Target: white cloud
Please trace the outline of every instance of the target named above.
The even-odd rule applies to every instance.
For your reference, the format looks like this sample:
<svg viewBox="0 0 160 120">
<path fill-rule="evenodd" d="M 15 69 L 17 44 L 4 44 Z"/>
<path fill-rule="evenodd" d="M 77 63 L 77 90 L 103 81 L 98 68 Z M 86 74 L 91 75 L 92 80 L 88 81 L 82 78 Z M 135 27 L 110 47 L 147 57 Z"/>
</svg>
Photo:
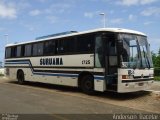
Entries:
<svg viewBox="0 0 160 120">
<path fill-rule="evenodd" d="M 32 16 L 36 16 L 41 14 L 41 11 L 36 9 L 37 10 L 30 11 L 29 15 L 30 14 Z"/>
<path fill-rule="evenodd" d="M 160 8 L 156 7 L 152 7 L 148 8 L 142 11 L 141 14 L 141 15 L 145 16 L 149 16 L 156 15 L 156 16 L 160 15 Z"/>
<path fill-rule="evenodd" d="M 126 6 L 139 5 L 144 5 L 153 3 L 159 0 L 118 0 L 117 4 L 123 5 Z"/>
<path fill-rule="evenodd" d="M 150 4 L 159 0 L 140 0 L 140 3 L 143 4 L 141 5 Z"/>
<path fill-rule="evenodd" d="M 154 22 L 150 21 L 146 21 L 148 22 L 144 22 L 144 26 L 145 24 L 146 26 L 152 24 Z"/>
<path fill-rule="evenodd" d="M 86 12 L 85 11 L 84 16 L 88 18 L 93 18 L 94 14 L 95 13 L 90 12 Z"/>
<path fill-rule="evenodd" d="M 137 16 L 132 14 L 131 13 L 128 17 L 129 20 L 132 21 L 136 20 Z"/>
<path fill-rule="evenodd" d="M 50 14 L 55 13 L 59 14 L 60 13 L 65 13 L 69 12 L 73 5 L 71 4 L 73 3 L 58 3 L 50 5 L 47 9 L 44 10 L 44 12 Z"/>
<path fill-rule="evenodd" d="M 118 18 L 110 20 L 110 23 L 115 24 L 119 24 L 123 23 L 123 19 L 121 18 Z"/>
<path fill-rule="evenodd" d="M 121 5 L 129 6 L 134 5 L 136 5 L 137 4 L 139 0 L 119 0 L 117 3 Z"/>
<path fill-rule="evenodd" d="M 5 4 L 1 2 L 0 3 L 0 17 L 2 18 L 13 19 L 17 18 L 17 11 L 16 11 L 15 7 L 14 7 L 11 5 Z"/>
</svg>

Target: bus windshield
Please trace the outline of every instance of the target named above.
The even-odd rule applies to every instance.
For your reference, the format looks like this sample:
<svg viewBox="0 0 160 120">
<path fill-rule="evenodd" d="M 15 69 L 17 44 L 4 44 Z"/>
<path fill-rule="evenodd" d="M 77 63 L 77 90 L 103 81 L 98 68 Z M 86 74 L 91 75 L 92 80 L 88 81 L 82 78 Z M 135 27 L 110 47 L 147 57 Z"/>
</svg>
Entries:
<svg viewBox="0 0 160 120">
<path fill-rule="evenodd" d="M 141 68 L 149 68 L 153 67 L 151 55 L 149 48 L 149 46 L 147 41 L 147 37 L 138 35 L 128 34 L 119 34 L 119 39 L 123 41 L 123 50 L 121 56 L 120 54 L 121 58 L 121 67 L 124 68 L 134 68 L 132 69 Z"/>
</svg>

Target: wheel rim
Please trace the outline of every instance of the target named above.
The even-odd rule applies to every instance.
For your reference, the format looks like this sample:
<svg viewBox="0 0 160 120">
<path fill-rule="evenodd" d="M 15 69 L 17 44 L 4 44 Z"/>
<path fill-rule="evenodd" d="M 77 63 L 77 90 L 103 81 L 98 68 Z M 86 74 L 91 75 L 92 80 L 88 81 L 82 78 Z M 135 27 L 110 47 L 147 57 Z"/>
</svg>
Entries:
<svg viewBox="0 0 160 120">
<path fill-rule="evenodd" d="M 19 76 L 19 80 L 18 78 L 19 82 L 21 82 L 21 84 L 24 80 L 24 78 L 22 74 L 20 74 Z"/>
<path fill-rule="evenodd" d="M 93 84 L 92 86 L 92 82 L 88 80 L 89 81 L 86 81 L 84 85 L 87 90 L 92 90 Z"/>
</svg>

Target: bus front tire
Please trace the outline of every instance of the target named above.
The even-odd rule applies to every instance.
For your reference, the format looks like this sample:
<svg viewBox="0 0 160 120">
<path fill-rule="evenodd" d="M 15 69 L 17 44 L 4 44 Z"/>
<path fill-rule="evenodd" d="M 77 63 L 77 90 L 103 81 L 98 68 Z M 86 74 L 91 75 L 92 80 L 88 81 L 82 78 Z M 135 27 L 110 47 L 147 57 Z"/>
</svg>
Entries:
<svg viewBox="0 0 160 120">
<path fill-rule="evenodd" d="M 23 83 L 24 85 L 24 79 L 25 81 L 24 76 L 24 75 L 23 71 L 19 71 L 18 74 L 17 79 L 18 77 L 18 83 L 22 85 Z"/>
<path fill-rule="evenodd" d="M 83 92 L 87 94 L 92 95 L 94 94 L 94 78 L 90 75 L 86 75 L 88 76 L 84 76 L 82 79 L 81 84 L 81 88 Z"/>
</svg>

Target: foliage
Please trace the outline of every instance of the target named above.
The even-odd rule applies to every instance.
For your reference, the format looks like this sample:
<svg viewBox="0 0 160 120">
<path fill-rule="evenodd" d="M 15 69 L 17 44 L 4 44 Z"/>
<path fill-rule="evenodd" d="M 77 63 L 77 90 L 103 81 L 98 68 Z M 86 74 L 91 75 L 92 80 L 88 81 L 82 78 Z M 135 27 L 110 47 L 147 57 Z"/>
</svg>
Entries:
<svg viewBox="0 0 160 120">
<path fill-rule="evenodd" d="M 4 74 L 0 74 L 0 78 L 2 76 L 4 76 Z"/>
<path fill-rule="evenodd" d="M 154 68 L 154 75 L 156 76 L 160 76 L 160 68 Z"/>
<path fill-rule="evenodd" d="M 152 56 L 152 58 L 154 66 L 155 67 L 157 68 L 158 66 L 160 69 L 160 48 L 157 55 L 155 53 L 151 52 Z"/>
<path fill-rule="evenodd" d="M 156 80 L 160 81 L 160 47 L 158 53 L 159 54 L 156 54 L 152 52 L 151 51 L 153 63 L 154 67 L 154 71 L 155 79 Z"/>
<path fill-rule="evenodd" d="M 160 76 L 156 76 L 155 75 L 154 80 L 159 81 L 160 81 Z"/>
</svg>

